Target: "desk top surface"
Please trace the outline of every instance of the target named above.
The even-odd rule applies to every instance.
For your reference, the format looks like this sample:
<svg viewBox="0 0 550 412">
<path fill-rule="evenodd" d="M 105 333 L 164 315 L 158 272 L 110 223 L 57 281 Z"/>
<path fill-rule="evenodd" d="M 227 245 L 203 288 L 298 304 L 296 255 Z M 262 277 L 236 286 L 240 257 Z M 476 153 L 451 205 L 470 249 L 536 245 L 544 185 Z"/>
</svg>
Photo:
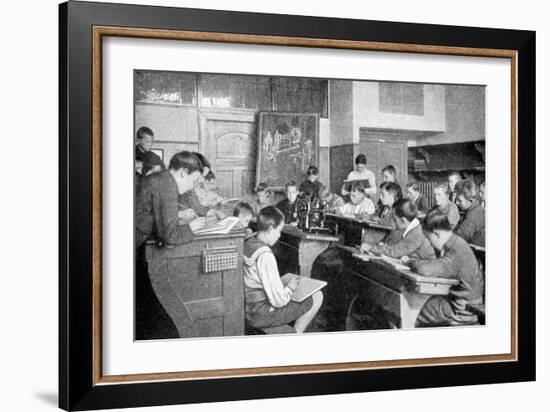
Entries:
<svg viewBox="0 0 550 412">
<path fill-rule="evenodd" d="M 351 217 L 343 216 L 327 213 L 327 219 L 338 221 L 340 221 L 357 224 L 365 227 L 382 230 L 389 231 L 393 230 L 392 226 L 385 225 L 375 221 L 366 219 L 359 220 Z"/>
<path fill-rule="evenodd" d="M 384 270 L 386 272 L 400 277 L 417 284 L 426 283 L 430 283 L 444 285 L 458 285 L 459 281 L 457 279 L 453 279 L 438 277 L 429 277 L 420 275 L 410 270 L 404 270 L 396 268 L 390 263 L 377 259 L 366 260 L 358 256 L 353 256 L 361 253 L 357 248 L 347 246 L 339 245 L 340 248 L 349 252 L 355 261 L 363 267 L 363 263 L 367 267 L 371 265 Z"/>
<path fill-rule="evenodd" d="M 292 225 L 285 225 L 282 231 L 282 233 L 302 239 L 311 240 L 323 241 L 332 242 L 337 242 L 341 240 L 339 237 L 333 235 L 325 234 L 321 234 L 311 233 L 305 232 Z"/>
</svg>

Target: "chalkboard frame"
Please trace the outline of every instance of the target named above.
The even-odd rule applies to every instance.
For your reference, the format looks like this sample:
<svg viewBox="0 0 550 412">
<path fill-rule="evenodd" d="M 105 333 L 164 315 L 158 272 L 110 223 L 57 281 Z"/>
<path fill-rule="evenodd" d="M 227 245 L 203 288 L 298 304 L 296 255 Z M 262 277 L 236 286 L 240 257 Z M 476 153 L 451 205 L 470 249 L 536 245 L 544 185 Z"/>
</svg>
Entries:
<svg viewBox="0 0 550 412">
<path fill-rule="evenodd" d="M 294 179 L 298 184 L 305 177 L 307 168 L 310 164 L 319 167 L 319 150 L 320 144 L 319 140 L 320 132 L 320 115 L 317 113 L 307 113 L 271 111 L 261 111 L 258 115 L 257 153 L 256 166 L 256 187 L 262 182 L 267 184 L 269 191 L 278 192 L 284 191 L 286 182 Z M 280 116 L 288 118 L 287 124 L 290 128 L 297 120 L 301 126 L 306 121 L 311 119 L 315 122 L 313 127 L 315 134 L 311 147 L 311 161 L 303 163 L 305 159 L 302 160 L 301 173 L 288 173 L 286 177 L 280 175 L 281 170 L 277 167 L 277 176 L 278 184 L 270 184 L 269 180 L 262 169 L 263 163 L 267 156 L 263 156 L 265 146 L 263 139 L 272 128 L 271 118 Z M 276 151 L 272 149 L 278 144 L 275 141 L 268 152 L 272 155 Z M 290 129 L 285 135 L 290 135 L 293 129 Z M 301 143 L 296 149 L 304 148 Z M 291 142 L 289 149 L 293 147 Z M 280 152 L 288 149 L 282 149 Z M 300 136 L 297 140 L 300 141 Z"/>
</svg>

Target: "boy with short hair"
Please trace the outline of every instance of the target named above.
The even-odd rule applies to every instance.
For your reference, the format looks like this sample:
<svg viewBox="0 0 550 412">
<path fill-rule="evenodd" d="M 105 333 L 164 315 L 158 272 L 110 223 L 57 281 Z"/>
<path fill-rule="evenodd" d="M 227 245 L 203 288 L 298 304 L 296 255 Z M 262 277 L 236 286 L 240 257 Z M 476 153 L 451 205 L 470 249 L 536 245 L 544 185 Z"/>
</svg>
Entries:
<svg viewBox="0 0 550 412">
<path fill-rule="evenodd" d="M 215 174 L 210 170 L 204 177 L 203 183 L 199 185 L 195 188 L 195 192 L 199 200 L 200 204 L 204 206 L 211 207 L 225 204 L 225 200 L 222 196 L 218 195 L 215 191 L 217 189 L 216 182 L 216 178 Z"/>
<path fill-rule="evenodd" d="M 474 181 L 469 179 L 460 181 L 456 186 L 455 189 L 457 195 L 456 200 L 457 205 L 466 213 L 455 229 L 455 233 L 467 242 L 478 246 L 485 247 L 485 209 L 479 204 L 477 187 Z"/>
<path fill-rule="evenodd" d="M 284 216 L 277 208 L 269 206 L 261 210 L 257 219 L 257 234 L 244 241 L 244 257 L 245 311 L 246 319 L 250 326 L 257 328 L 264 328 L 280 326 L 294 322 L 294 329 L 296 333 L 303 333 L 318 311 L 323 301 L 323 294 L 319 291 L 300 303 L 291 300 L 292 293 L 298 285 L 298 278 L 292 278 L 286 286 L 281 281 L 276 260 L 271 248 L 280 238 L 281 231 L 284 226 Z"/>
<path fill-rule="evenodd" d="M 319 192 L 319 197 L 321 201 L 325 203 L 326 207 L 326 212 L 331 213 L 337 213 L 338 209 L 345 205 L 344 200 L 327 187 L 323 185 Z"/>
<path fill-rule="evenodd" d="M 350 202 L 339 208 L 337 214 L 344 216 L 356 217 L 361 219 L 366 218 L 375 213 L 375 208 L 373 202 L 365 195 L 364 186 L 361 182 L 357 181 L 352 183 L 350 194 Z"/>
<path fill-rule="evenodd" d="M 429 210 L 429 206 L 428 201 L 420 192 L 420 188 L 418 182 L 414 181 L 407 182 L 407 197 L 414 202 L 420 214 L 420 217 L 423 217 Z"/>
<path fill-rule="evenodd" d="M 294 180 L 290 180 L 285 186 L 285 192 L 286 198 L 280 201 L 276 206 L 283 214 L 285 223 L 289 224 L 297 220 L 297 212 L 296 210 L 298 194 L 299 194 L 297 184 Z M 306 191 L 311 193 L 311 187 L 308 187 Z"/>
<path fill-rule="evenodd" d="M 233 211 L 233 216 L 239 218 L 239 221 L 242 226 L 247 229 L 247 233 L 248 235 L 252 234 L 252 230 L 249 228 L 249 224 L 254 215 L 254 212 L 252 208 L 248 203 L 244 202 L 240 202 L 236 204 L 236 205 Z"/>
<path fill-rule="evenodd" d="M 438 210 L 445 215 L 446 215 L 451 226 L 454 230 L 460 219 L 460 215 L 458 207 L 455 203 L 450 200 L 450 196 L 451 192 L 448 184 L 444 183 L 440 183 L 434 187 L 434 191 L 435 203 Z"/>
<path fill-rule="evenodd" d="M 166 168 L 160 157 L 151 151 L 154 141 L 154 133 L 149 127 L 140 127 L 136 133 L 137 144 L 135 148 L 135 161 L 142 162 L 141 174 L 144 176 L 154 173 L 158 173 Z"/>
<path fill-rule="evenodd" d="M 303 193 L 311 191 L 314 197 L 318 197 L 320 188 L 323 186 L 322 183 L 318 181 L 319 173 L 318 169 L 315 165 L 310 165 L 307 170 L 307 179 L 299 186 L 299 191 Z"/>
<path fill-rule="evenodd" d="M 462 180 L 462 178 L 461 174 L 457 171 L 452 171 L 448 176 L 448 184 L 450 192 L 449 196 L 451 201 L 454 202 L 456 201 L 456 192 L 455 188 L 456 184 Z"/>
<path fill-rule="evenodd" d="M 475 256 L 470 247 L 461 237 L 453 233 L 446 216 L 438 211 L 433 211 L 427 215 L 423 225 L 424 230 L 433 247 L 441 252 L 441 257 L 434 260 L 412 260 L 407 263 L 419 274 L 430 277 L 442 277 L 460 280 L 459 284 L 451 287 L 449 296 L 433 296 L 425 303 L 418 316 L 416 322 L 416 327 L 457 326 L 477 323 L 477 316 L 466 309 L 468 303 L 474 304 L 482 303 L 484 287 L 484 280 Z"/>
<path fill-rule="evenodd" d="M 260 210 L 265 207 L 270 206 L 271 197 L 271 193 L 268 188 L 267 184 L 263 182 L 258 184 L 255 190 L 255 198 L 251 206 L 252 206 L 255 214 L 258 214 Z"/>
</svg>

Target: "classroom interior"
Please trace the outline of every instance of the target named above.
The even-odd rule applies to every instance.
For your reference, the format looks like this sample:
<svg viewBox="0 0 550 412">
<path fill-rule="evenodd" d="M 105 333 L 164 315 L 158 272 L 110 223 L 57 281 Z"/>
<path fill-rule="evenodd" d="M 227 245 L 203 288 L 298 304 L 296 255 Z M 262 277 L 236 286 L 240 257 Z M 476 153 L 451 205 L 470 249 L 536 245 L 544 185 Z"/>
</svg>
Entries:
<svg viewBox="0 0 550 412">
<path fill-rule="evenodd" d="M 172 156 L 181 151 L 199 152 L 207 158 L 216 177 L 216 191 L 222 197 L 254 201 L 256 188 L 261 181 L 258 162 L 261 142 L 259 118 L 262 112 L 275 112 L 317 115 L 318 125 L 313 160 L 318 169 L 319 181 L 338 194 L 360 153 L 366 156 L 368 169 L 374 173 L 378 185 L 383 182 L 382 168 L 392 164 L 396 172 L 396 181 L 406 194 L 406 184 L 414 180 L 431 208 L 435 207 L 434 186 L 446 182 L 450 172 L 459 172 L 463 178 L 479 184 L 485 181 L 485 86 L 479 85 L 430 84 L 378 81 L 302 78 L 267 76 L 148 71 L 135 70 L 134 75 L 134 132 L 144 125 L 154 131 L 153 150 L 167 167 Z M 176 246 L 167 250 L 150 241 L 145 252 L 153 295 L 158 301 L 152 310 L 160 311 L 173 329 L 172 335 L 162 328 L 143 339 L 200 337 L 292 332 L 288 324 L 278 328 L 250 328 L 246 323 L 243 281 L 243 245 L 247 234 L 233 231 L 225 235 L 197 237 L 191 244 Z M 372 235 L 381 242 L 387 230 L 347 218 L 331 217 L 331 233 L 311 233 L 287 226 L 273 247 L 281 275 L 290 272 L 313 278 L 317 257 L 335 244 L 340 244 L 358 291 L 346 301 L 340 309 L 345 330 L 414 327 L 416 317 L 426 299 L 439 292 L 435 283 L 427 283 L 412 272 L 408 278 L 392 268 L 353 258 L 354 248 L 365 236 Z M 207 273 L 205 250 L 218 250 L 233 263 Z M 279 186 L 272 191 L 271 205 L 275 205 L 286 196 Z M 472 247 L 481 268 L 484 260 L 484 247 Z M 310 326 L 310 332 L 328 332 L 321 322 Z M 299 183 L 307 178 L 303 167 L 294 179 Z M 443 282 L 439 287 L 448 293 L 453 284 Z M 375 310 L 364 309 L 365 302 L 376 302 Z M 485 316 L 484 308 L 479 307 L 479 319 Z M 150 315 L 159 323 L 161 317 Z"/>
</svg>

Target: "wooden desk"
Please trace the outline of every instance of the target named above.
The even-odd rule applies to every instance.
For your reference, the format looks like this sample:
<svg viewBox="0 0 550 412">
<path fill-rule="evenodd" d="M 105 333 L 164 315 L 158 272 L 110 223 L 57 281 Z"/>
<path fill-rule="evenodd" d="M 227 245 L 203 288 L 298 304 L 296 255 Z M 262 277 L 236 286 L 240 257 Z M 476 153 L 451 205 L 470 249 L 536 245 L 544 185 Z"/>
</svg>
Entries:
<svg viewBox="0 0 550 412">
<path fill-rule="evenodd" d="M 398 321 L 396 326 L 402 328 L 414 328 L 417 316 L 427 300 L 434 295 L 448 295 L 451 287 L 458 284 L 458 280 L 453 279 L 425 277 L 412 272 L 399 270 L 388 264 L 377 260 L 365 261 L 353 256 L 358 250 L 347 247 L 342 247 L 346 257 L 346 270 L 352 278 L 351 282 L 355 283 L 355 296 L 348 297 L 351 310 L 356 299 L 360 299 L 380 308 L 392 315 Z M 346 329 L 353 329 L 353 323 L 347 322 Z"/>
<path fill-rule="evenodd" d="M 150 280 L 155 294 L 176 326 L 180 337 L 244 336 L 244 306 L 243 265 L 242 258 L 245 229 L 236 229 L 225 235 L 213 235 L 197 236 L 191 243 L 160 248 L 154 243 L 147 243 L 146 248 L 146 259 L 148 263 Z M 202 267 L 202 251 L 206 248 L 215 248 L 236 245 L 238 256 L 236 269 L 204 273 Z"/>
<path fill-rule="evenodd" d="M 332 227 L 335 231 L 336 235 L 344 239 L 344 244 L 348 246 L 355 246 L 361 244 L 362 241 L 372 244 L 376 244 L 385 238 L 389 232 L 393 230 L 392 227 L 371 221 L 365 220 L 359 220 L 348 217 L 345 217 L 332 214 L 326 214 L 326 223 L 327 227 Z"/>
<path fill-rule="evenodd" d="M 342 239 L 336 236 L 303 232 L 295 227 L 289 225 L 285 225 L 279 241 L 274 245 L 273 250 L 276 257 L 281 275 L 289 272 L 299 274 L 307 277 L 311 277 L 311 269 L 316 258 L 334 242 L 338 242 Z"/>
</svg>

